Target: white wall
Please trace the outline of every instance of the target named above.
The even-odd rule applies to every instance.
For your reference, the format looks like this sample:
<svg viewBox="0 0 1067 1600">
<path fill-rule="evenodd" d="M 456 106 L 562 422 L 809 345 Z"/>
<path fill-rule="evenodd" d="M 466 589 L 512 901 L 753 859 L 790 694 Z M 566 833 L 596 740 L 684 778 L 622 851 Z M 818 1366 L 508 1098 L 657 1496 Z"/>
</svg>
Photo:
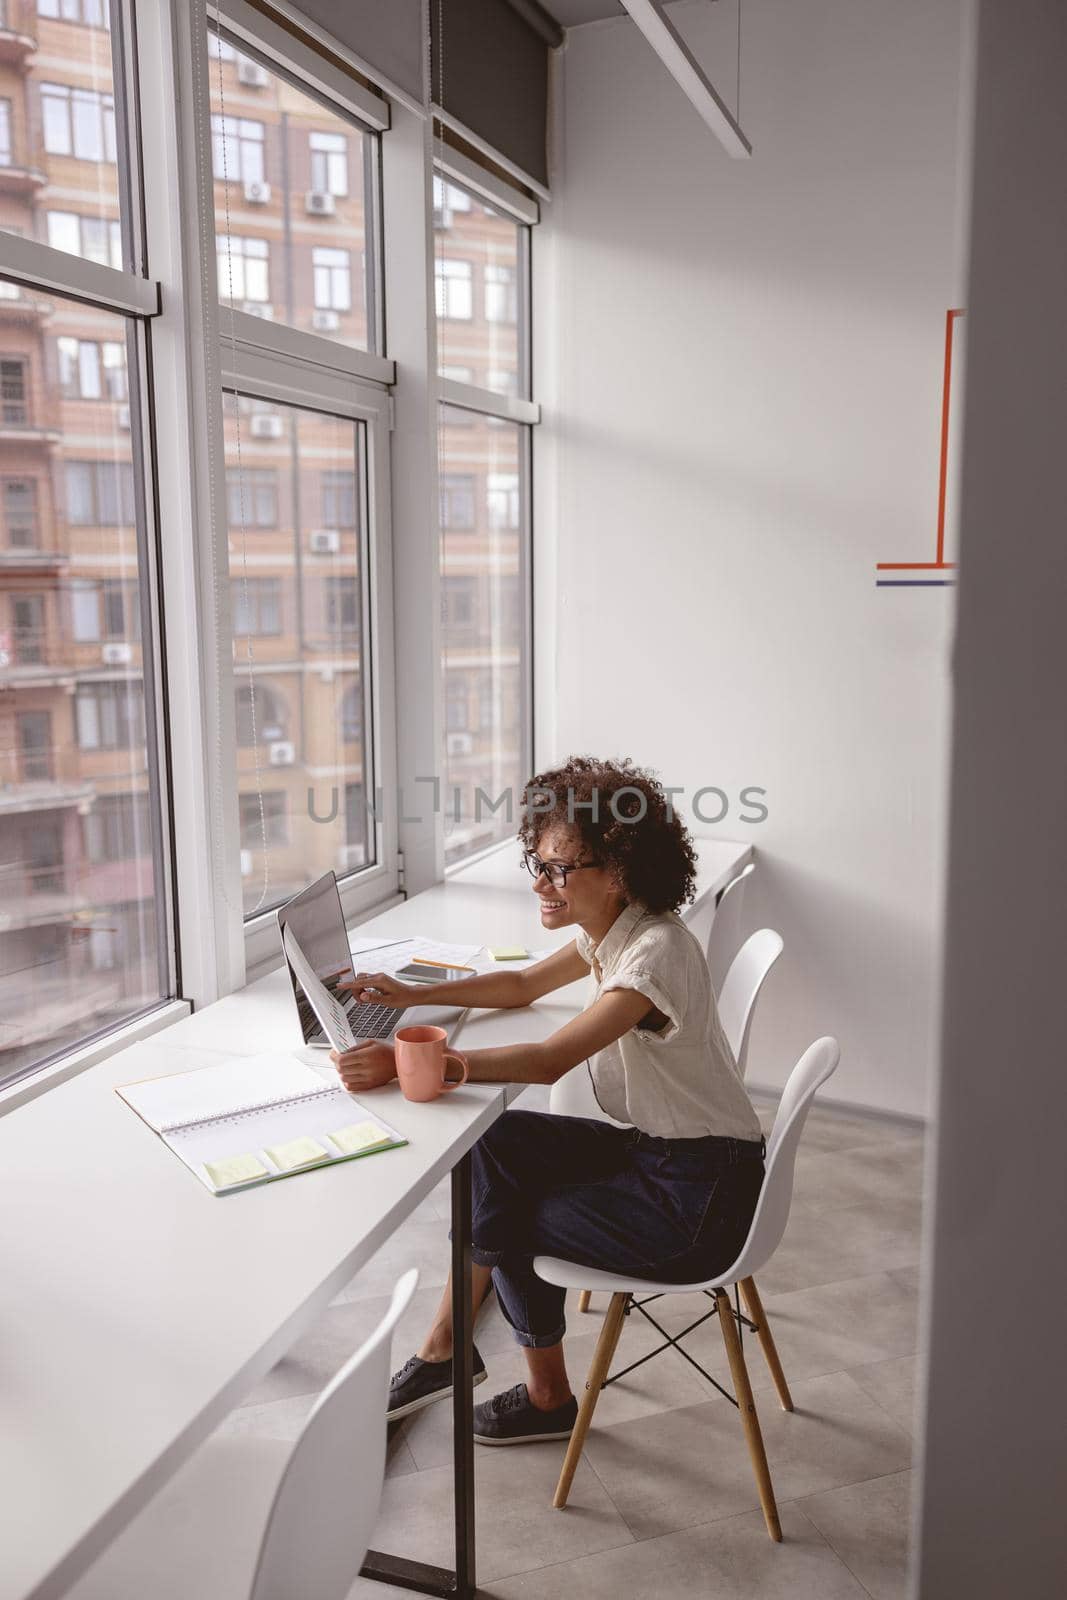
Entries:
<svg viewBox="0 0 1067 1600">
<path fill-rule="evenodd" d="M 931 558 L 935 526 L 945 309 L 959 303 L 957 255 L 960 0 L 748 0 L 744 8 L 742 120 L 756 153 L 748 163 L 728 159 L 628 19 L 574 29 L 563 52 L 553 201 L 537 247 L 535 376 L 546 419 L 537 437 L 535 583 L 538 762 L 581 749 L 632 756 L 675 784 L 724 788 L 735 808 L 714 832 L 755 842 L 761 863 L 745 909 L 749 925 L 777 925 L 787 944 L 756 1024 L 749 1070 L 753 1082 L 779 1083 L 808 1041 L 829 1030 L 843 1041 L 837 1097 L 906 1114 L 926 1113 L 936 1019 L 952 589 L 876 590 L 876 560 Z M 733 102 L 736 8 L 702 1 L 671 9 L 697 56 Z M 740 822 L 736 796 L 747 784 L 766 788 L 769 819 L 755 826 Z"/>
<path fill-rule="evenodd" d="M 1067 1114 L 1063 1001 L 1067 883 L 1067 627 L 1067 558 L 1063 506 L 1064 442 L 1067 437 L 1067 317 L 1064 312 L 1063 265 L 1067 255 L 1067 97 L 1067 10 L 1060 0 L 983 1 L 979 9 L 970 295 L 973 325 L 967 383 L 961 536 L 965 570 L 959 597 L 943 1041 L 932 1253 L 928 1261 L 929 1376 L 917 1590 L 924 1600 L 1060 1600 L 1067 1576 L 1067 1442 L 1060 1377 L 1067 1326 L 1063 1236 L 1067 1182 L 1062 1146 Z"/>
</svg>

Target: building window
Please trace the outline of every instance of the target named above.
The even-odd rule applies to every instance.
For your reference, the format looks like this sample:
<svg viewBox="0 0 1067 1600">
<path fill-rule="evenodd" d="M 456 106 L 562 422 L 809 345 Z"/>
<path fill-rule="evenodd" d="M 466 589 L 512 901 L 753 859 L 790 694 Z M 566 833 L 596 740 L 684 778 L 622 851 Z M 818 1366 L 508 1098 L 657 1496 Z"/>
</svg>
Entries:
<svg viewBox="0 0 1067 1600">
<path fill-rule="evenodd" d="M 83 825 L 83 834 L 86 857 L 94 864 L 125 861 L 151 854 L 151 840 L 149 796 L 145 793 L 121 793 L 98 796 Z"/>
<path fill-rule="evenodd" d="M 121 270 L 124 264 L 120 222 L 116 219 L 85 216 L 69 212 L 49 211 L 47 215 L 47 229 L 48 243 L 54 248 Z"/>
<path fill-rule="evenodd" d="M 338 577 L 328 577 L 325 581 L 325 611 L 327 628 L 331 631 L 349 631 L 357 629 L 360 624 L 360 595 L 358 578 L 346 575 Z"/>
<path fill-rule="evenodd" d="M 122 400 L 127 400 L 126 351 L 120 343 L 81 340 L 61 335 L 57 340 L 59 378 L 61 391 L 66 398 Z"/>
<path fill-rule="evenodd" d="M 518 529 L 520 525 L 520 494 L 518 473 L 487 473 L 487 508 L 489 527 L 493 530 Z"/>
<path fill-rule="evenodd" d="M 116 527 L 131 526 L 135 520 L 134 480 L 132 463 L 112 461 L 86 461 L 68 460 L 65 464 L 67 519 L 72 526 Z"/>
<path fill-rule="evenodd" d="M 53 752 L 51 736 L 51 715 L 45 711 L 20 711 L 15 714 L 20 756 L 22 782 L 47 781 L 53 777 Z"/>
<path fill-rule="evenodd" d="M 220 234 L 216 241 L 219 296 L 226 300 L 265 303 L 269 301 L 269 248 L 267 240 Z"/>
<path fill-rule="evenodd" d="M 29 420 L 26 383 L 26 364 L 24 360 L 13 358 L 0 359 L 0 412 L 3 424 L 12 426 L 25 425 Z"/>
<path fill-rule="evenodd" d="M 114 96 L 94 90 L 43 82 L 40 86 L 45 151 L 49 154 L 74 157 L 82 160 L 113 163 L 116 159 Z"/>
<path fill-rule="evenodd" d="M 475 527 L 475 477 L 468 474 L 442 473 L 439 480 L 440 506 L 440 526 L 444 531 L 470 530 Z"/>
<path fill-rule="evenodd" d="M 0 166 L 10 166 L 12 159 L 11 124 L 11 103 L 9 99 L 0 99 Z"/>
<path fill-rule="evenodd" d="M 256 793 L 239 794 L 240 831 L 241 849 L 254 850 L 262 847 L 265 833 L 267 847 L 284 847 L 290 843 L 287 797 L 284 791 L 265 791 L 261 796 Z"/>
<path fill-rule="evenodd" d="M 361 684 L 355 683 L 345 693 L 342 703 L 341 715 L 342 735 L 343 742 L 348 743 L 358 742 L 362 739 L 363 725 L 363 701 Z"/>
<path fill-rule="evenodd" d="M 82 750 L 128 750 L 144 744 L 145 738 L 144 699 L 143 686 L 139 681 L 105 682 L 78 685 L 75 695 L 75 725 L 78 747 Z"/>
<path fill-rule="evenodd" d="M 455 213 L 468 213 L 471 209 L 471 197 L 463 190 L 449 183 L 441 175 L 435 174 L 433 180 L 433 207 L 435 228 L 446 229 L 453 225 Z"/>
<path fill-rule="evenodd" d="M 357 525 L 356 506 L 356 481 L 354 472 L 340 471 L 325 471 L 322 476 L 322 526 L 327 529 L 346 530 L 354 529 Z"/>
<path fill-rule="evenodd" d="M 487 264 L 484 269 L 484 313 L 486 322 L 496 322 L 515 323 L 517 316 L 517 304 L 515 272 L 512 268 L 497 264 Z"/>
<path fill-rule="evenodd" d="M 324 247 L 314 247 L 312 253 L 314 288 L 314 304 L 317 309 L 330 309 L 347 313 L 351 308 L 351 279 L 350 256 L 347 250 Z"/>
<path fill-rule="evenodd" d="M 272 528 L 278 527 L 278 476 L 275 468 L 252 468 L 243 466 L 239 469 L 234 468 L 227 471 L 227 495 L 229 524 L 232 530 L 243 527 Z"/>
<path fill-rule="evenodd" d="M 107 0 L 37 0 L 37 15 L 51 19 L 82 23 L 88 26 L 109 28 L 110 24 Z"/>
<path fill-rule="evenodd" d="M 41 664 L 45 658 L 45 601 L 43 595 L 23 594 L 12 596 L 12 609 L 14 658 L 17 665 Z"/>
<path fill-rule="evenodd" d="M 450 258 L 437 258 L 435 262 L 436 315 L 441 319 L 460 320 L 470 320 L 473 316 L 473 293 L 472 266 L 469 261 Z"/>
<path fill-rule="evenodd" d="M 215 179 L 245 184 L 265 182 L 265 128 L 262 122 L 229 116 L 213 115 L 211 119 L 214 174 Z"/>
<path fill-rule="evenodd" d="M 233 600 L 233 632 L 235 636 L 277 636 L 281 634 L 281 580 L 277 578 L 238 578 L 231 581 Z"/>
<path fill-rule="evenodd" d="M 474 628 L 477 620 L 478 600 L 478 581 L 476 577 L 446 577 L 442 581 L 442 608 L 444 624 L 447 630 L 468 631 Z"/>
<path fill-rule="evenodd" d="M 346 197 L 348 193 L 348 142 L 345 134 L 317 131 L 312 131 L 309 135 L 311 189 L 338 198 Z"/>
<path fill-rule="evenodd" d="M 448 732 L 459 732 L 466 731 L 468 727 L 468 695 L 465 681 L 459 677 L 448 682 L 446 692 L 446 726 Z"/>
<path fill-rule="evenodd" d="M 258 743 L 269 743 L 284 740 L 287 736 L 288 718 L 283 699 L 267 684 L 242 684 L 237 687 L 235 698 L 237 741 L 241 748 L 251 748 Z"/>
<path fill-rule="evenodd" d="M 2 494 L 3 512 L 8 545 L 12 548 L 23 549 L 36 548 L 38 535 L 36 480 L 9 478 L 2 481 Z"/>
</svg>

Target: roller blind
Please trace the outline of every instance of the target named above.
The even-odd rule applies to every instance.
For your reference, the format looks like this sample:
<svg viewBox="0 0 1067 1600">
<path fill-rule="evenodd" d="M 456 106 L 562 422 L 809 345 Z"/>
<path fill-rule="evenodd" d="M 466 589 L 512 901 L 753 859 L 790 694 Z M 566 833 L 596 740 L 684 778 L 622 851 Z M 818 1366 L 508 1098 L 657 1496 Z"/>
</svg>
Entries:
<svg viewBox="0 0 1067 1600">
<path fill-rule="evenodd" d="M 430 0 L 433 99 L 452 116 L 542 185 L 548 181 L 546 145 L 549 49 L 563 41 L 562 30 L 534 0 Z"/>
<path fill-rule="evenodd" d="M 376 69 L 420 103 L 423 99 L 423 62 L 425 50 L 421 0 L 297 0 L 299 10 L 349 48 L 371 67 Z"/>
</svg>

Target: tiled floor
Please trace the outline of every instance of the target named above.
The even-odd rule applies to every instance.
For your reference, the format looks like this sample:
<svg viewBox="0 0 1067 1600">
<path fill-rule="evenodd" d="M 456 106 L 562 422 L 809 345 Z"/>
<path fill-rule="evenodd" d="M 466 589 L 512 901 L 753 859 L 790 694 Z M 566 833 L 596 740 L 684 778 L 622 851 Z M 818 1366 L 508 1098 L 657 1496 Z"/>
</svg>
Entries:
<svg viewBox="0 0 1067 1600">
<path fill-rule="evenodd" d="M 920 1130 L 819 1109 L 810 1118 L 799 1161 L 792 1217 L 782 1248 L 758 1280 L 796 1405 L 792 1415 L 780 1411 L 755 1339 L 745 1345 L 784 1530 L 781 1546 L 767 1540 L 737 1414 L 680 1356 L 668 1351 L 604 1392 L 566 1511 L 550 1508 L 564 1446 L 555 1444 L 477 1451 L 479 1577 L 483 1594 L 503 1600 L 601 1600 L 624 1588 L 660 1600 L 787 1600 L 901 1600 L 905 1594 L 917 1317 L 922 1150 Z M 438 1190 L 224 1427 L 273 1439 L 293 1437 L 316 1392 L 384 1311 L 391 1286 L 405 1267 L 418 1265 L 421 1285 L 393 1343 L 397 1366 L 413 1350 L 446 1275 L 448 1194 Z M 438 1404 L 395 1426 L 375 1546 L 451 1565 L 450 1407 Z M 476 1338 L 491 1375 L 479 1398 L 520 1380 L 525 1365 L 494 1305 L 480 1320 Z M 599 1295 L 588 1315 L 569 1307 L 568 1360 L 575 1388 L 583 1382 L 607 1299 Z M 716 1375 L 727 1366 L 714 1320 L 693 1336 L 693 1352 Z M 617 1366 L 635 1359 L 656 1335 L 636 1316 L 628 1320 Z M 693 1299 L 674 1295 L 660 1301 L 659 1317 L 675 1332 L 694 1319 Z M 352 1600 L 382 1600 L 395 1591 L 361 1580 Z M 769 1127 L 774 1102 L 762 1100 L 759 1107 Z"/>
</svg>

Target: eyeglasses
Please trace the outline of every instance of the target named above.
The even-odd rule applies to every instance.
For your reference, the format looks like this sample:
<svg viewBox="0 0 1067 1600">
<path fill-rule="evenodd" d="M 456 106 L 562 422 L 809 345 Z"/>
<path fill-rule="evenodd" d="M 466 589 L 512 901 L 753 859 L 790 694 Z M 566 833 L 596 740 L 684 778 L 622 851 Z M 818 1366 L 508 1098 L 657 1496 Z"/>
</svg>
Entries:
<svg viewBox="0 0 1067 1600">
<path fill-rule="evenodd" d="M 594 867 L 600 865 L 596 861 L 568 864 L 552 863 L 547 865 L 538 855 L 528 851 L 523 854 L 522 864 L 534 879 L 543 874 L 553 887 L 564 888 L 569 873 L 585 867 Z"/>
</svg>

